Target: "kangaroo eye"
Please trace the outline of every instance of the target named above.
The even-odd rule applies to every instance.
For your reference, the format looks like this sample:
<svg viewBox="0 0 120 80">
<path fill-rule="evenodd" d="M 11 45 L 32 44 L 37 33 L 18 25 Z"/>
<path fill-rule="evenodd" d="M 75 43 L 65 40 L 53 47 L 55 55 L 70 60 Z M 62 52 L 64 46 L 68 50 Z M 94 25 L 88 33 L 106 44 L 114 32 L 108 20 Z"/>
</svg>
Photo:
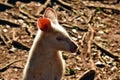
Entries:
<svg viewBox="0 0 120 80">
<path fill-rule="evenodd" d="M 61 37 L 56 37 L 56 40 L 61 41 L 65 40 Z"/>
</svg>

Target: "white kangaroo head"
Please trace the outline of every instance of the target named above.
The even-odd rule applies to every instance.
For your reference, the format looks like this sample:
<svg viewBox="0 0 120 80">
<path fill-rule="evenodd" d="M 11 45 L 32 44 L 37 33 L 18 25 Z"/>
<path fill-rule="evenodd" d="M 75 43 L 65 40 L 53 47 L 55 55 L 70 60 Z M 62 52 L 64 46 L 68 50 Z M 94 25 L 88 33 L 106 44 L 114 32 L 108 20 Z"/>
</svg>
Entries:
<svg viewBox="0 0 120 80">
<path fill-rule="evenodd" d="M 45 42 L 46 46 L 50 46 L 52 48 L 57 51 L 60 50 L 68 51 L 71 52 L 75 52 L 77 48 L 76 44 L 71 40 L 66 30 L 58 23 L 57 16 L 56 12 L 51 8 L 47 8 L 45 11 L 43 18 L 39 18 L 38 21 L 38 27 L 39 29 L 43 34 L 41 38 L 45 40 Z"/>
</svg>

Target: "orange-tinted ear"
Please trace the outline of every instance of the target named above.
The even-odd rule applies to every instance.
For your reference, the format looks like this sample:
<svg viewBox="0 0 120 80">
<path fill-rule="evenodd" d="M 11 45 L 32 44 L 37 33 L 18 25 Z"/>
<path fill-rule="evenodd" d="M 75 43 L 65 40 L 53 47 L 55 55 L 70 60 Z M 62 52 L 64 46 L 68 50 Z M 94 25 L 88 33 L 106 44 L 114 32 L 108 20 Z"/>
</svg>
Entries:
<svg viewBox="0 0 120 80">
<path fill-rule="evenodd" d="M 38 28 L 42 30 L 43 31 L 49 31 L 51 24 L 50 25 L 50 20 L 44 17 L 45 18 L 39 18 L 37 24 L 38 24 Z"/>
</svg>

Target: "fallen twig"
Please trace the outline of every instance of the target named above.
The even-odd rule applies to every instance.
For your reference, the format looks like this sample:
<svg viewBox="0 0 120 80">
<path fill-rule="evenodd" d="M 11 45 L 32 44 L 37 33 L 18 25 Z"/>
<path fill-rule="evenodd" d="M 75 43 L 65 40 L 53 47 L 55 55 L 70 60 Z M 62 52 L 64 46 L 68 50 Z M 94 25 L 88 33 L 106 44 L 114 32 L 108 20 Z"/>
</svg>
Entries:
<svg viewBox="0 0 120 80">
<path fill-rule="evenodd" d="M 92 21 L 92 20 L 95 15 L 95 10 L 91 11 L 90 11 L 89 15 L 90 15 L 88 19 L 87 18 L 87 23 L 93 22 Z"/>
<path fill-rule="evenodd" d="M 81 46 L 84 46 L 85 36 L 86 38 L 87 33 L 84 33 L 81 40 Z"/>
<path fill-rule="evenodd" d="M 20 8 L 19 9 L 19 10 L 21 13 L 34 20 L 37 20 L 37 18 L 36 18 L 30 14 L 26 12 Z"/>
<path fill-rule="evenodd" d="M 44 4 L 45 5 L 40 6 L 38 9 L 37 13 L 34 15 L 40 15 L 40 11 L 41 12 L 47 7 L 51 0 L 47 0 Z"/>
<path fill-rule="evenodd" d="M 66 28 L 73 29 L 75 27 L 79 28 L 77 29 L 84 32 L 87 32 L 88 30 L 89 29 L 79 27 L 78 25 L 73 24 L 69 23 L 65 23 L 61 21 L 59 21 L 62 26 Z"/>
<path fill-rule="evenodd" d="M 90 53 L 91 53 L 91 46 L 93 39 L 94 35 L 94 31 L 90 24 L 89 24 L 90 36 L 87 46 L 88 46 L 87 52 Z"/>
<path fill-rule="evenodd" d="M 110 65 L 106 64 L 104 60 L 102 59 L 100 51 L 98 53 L 98 57 L 100 61 L 102 64 L 96 64 L 96 66 L 101 68 L 104 67 L 110 67 Z"/>
<path fill-rule="evenodd" d="M 22 49 L 29 51 L 30 48 L 25 45 L 22 44 L 22 43 L 15 41 L 14 42 L 13 40 L 12 45 L 17 48 Z"/>
<path fill-rule="evenodd" d="M 110 57 L 118 61 L 120 61 L 119 58 L 120 57 L 113 54 L 113 53 L 107 50 L 101 46 L 94 40 L 93 41 L 93 42 L 98 48 L 99 49 L 104 53 Z"/>
<path fill-rule="evenodd" d="M 8 47 L 9 47 L 9 46 L 3 35 L 0 35 L 0 37 L 5 45 Z"/>
<path fill-rule="evenodd" d="M 54 0 L 59 3 L 60 3 L 60 4 L 68 9 L 71 9 L 72 7 L 72 5 L 63 1 L 64 0 Z"/>
<path fill-rule="evenodd" d="M 0 24 L 5 25 L 6 24 L 16 27 L 20 27 L 20 24 L 14 22 L 6 19 L 0 19 Z"/>
<path fill-rule="evenodd" d="M 17 62 L 21 61 L 23 60 L 17 60 L 12 62 L 11 62 L 1 68 L 0 67 L 0 72 L 4 72 L 5 71 L 13 64 Z"/>
<path fill-rule="evenodd" d="M 111 20 L 115 20 L 120 22 L 120 18 L 117 18 L 109 15 L 105 13 L 101 12 L 102 15 L 111 19 Z"/>
<path fill-rule="evenodd" d="M 1 5 L 5 6 L 9 8 L 13 8 L 14 6 L 8 3 L 4 3 L 0 2 L 0 6 Z"/>
<path fill-rule="evenodd" d="M 24 18 L 25 17 L 21 15 L 16 13 L 15 15 L 13 12 L 11 12 L 5 11 L 15 19 L 21 19 L 28 23 L 35 23 L 36 21 L 36 20 Z"/>
<path fill-rule="evenodd" d="M 120 11 L 120 7 L 119 9 L 120 6 L 113 5 L 109 5 L 100 3 L 92 2 L 86 2 L 84 3 L 86 7 L 91 7 L 96 8 L 100 7 L 99 8 L 112 9 L 118 11 Z"/>
<path fill-rule="evenodd" d="M 94 31 L 91 25 L 89 24 L 88 24 L 90 32 L 90 36 L 87 44 L 87 52 L 89 56 L 90 60 L 89 60 L 91 68 L 95 70 L 96 69 L 95 66 L 93 59 L 93 56 L 91 54 L 91 47 L 94 36 Z M 93 79 L 94 79 L 94 78 L 93 77 Z M 91 80 L 91 79 L 90 78 L 90 80 Z"/>
<path fill-rule="evenodd" d="M 7 43 L 12 41 L 10 39 L 6 34 L 3 34 L 2 29 L 3 31 L 2 26 L 0 26 L 0 37 L 5 45 L 9 48 L 11 46 Z"/>
</svg>

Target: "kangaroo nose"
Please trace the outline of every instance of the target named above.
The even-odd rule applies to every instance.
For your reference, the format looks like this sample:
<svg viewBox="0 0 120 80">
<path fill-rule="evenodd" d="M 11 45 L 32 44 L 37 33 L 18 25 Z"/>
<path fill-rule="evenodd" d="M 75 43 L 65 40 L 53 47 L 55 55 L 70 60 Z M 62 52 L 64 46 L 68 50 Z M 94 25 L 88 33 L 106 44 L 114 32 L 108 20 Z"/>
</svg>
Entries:
<svg viewBox="0 0 120 80">
<path fill-rule="evenodd" d="M 76 52 L 77 48 L 78 48 L 76 44 L 72 42 L 70 46 L 70 50 L 72 53 Z"/>
</svg>

